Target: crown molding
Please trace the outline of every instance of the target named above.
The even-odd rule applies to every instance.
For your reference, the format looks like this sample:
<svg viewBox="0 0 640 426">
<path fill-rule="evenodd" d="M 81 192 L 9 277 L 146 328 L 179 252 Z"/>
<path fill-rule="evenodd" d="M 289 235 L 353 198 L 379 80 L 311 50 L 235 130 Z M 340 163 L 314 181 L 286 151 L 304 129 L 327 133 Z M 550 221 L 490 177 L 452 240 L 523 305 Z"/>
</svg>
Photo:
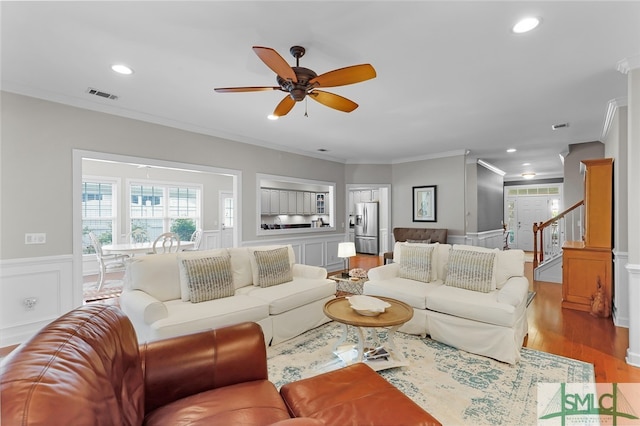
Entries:
<svg viewBox="0 0 640 426">
<path fill-rule="evenodd" d="M 628 74 L 630 70 L 640 69 L 640 54 L 623 59 L 618 61 L 616 69 L 620 72 L 624 74 Z"/>
<path fill-rule="evenodd" d="M 421 156 L 417 156 L 406 158 L 402 158 L 396 159 L 391 161 L 391 164 L 396 164 L 427 160 L 457 156 L 462 156 L 468 154 L 468 150 L 453 150 L 455 151 L 450 151 L 434 154 L 430 154 Z"/>
<path fill-rule="evenodd" d="M 607 109 L 605 116 L 601 137 L 601 141 L 604 141 L 608 135 L 612 125 L 613 119 L 617 110 L 622 107 L 627 106 L 627 97 L 622 97 L 613 99 L 608 102 Z"/>
</svg>

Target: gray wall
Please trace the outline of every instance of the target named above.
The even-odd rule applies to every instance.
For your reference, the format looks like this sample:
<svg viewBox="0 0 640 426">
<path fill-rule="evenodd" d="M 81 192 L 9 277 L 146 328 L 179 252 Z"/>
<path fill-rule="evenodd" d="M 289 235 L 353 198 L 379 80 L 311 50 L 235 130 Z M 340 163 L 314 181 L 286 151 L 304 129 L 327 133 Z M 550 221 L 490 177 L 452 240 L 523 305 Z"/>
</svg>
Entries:
<svg viewBox="0 0 640 426">
<path fill-rule="evenodd" d="M 503 196 L 504 192 L 503 179 L 500 175 L 480 165 L 477 165 L 477 216 L 478 220 L 477 231 L 481 232 L 499 229 L 502 227 L 504 205 Z"/>
<path fill-rule="evenodd" d="M 392 166 L 392 227 L 448 228 L 450 235 L 465 235 L 465 229 L 465 155 L 447 157 L 397 164 Z M 423 186 L 426 185 L 437 185 L 437 222 L 413 222 L 412 218 L 413 186 Z"/>
<path fill-rule="evenodd" d="M 626 195 L 628 192 L 628 182 L 627 178 L 628 170 L 628 150 L 627 146 L 628 132 L 628 107 L 620 107 L 617 110 L 605 142 L 605 157 L 610 158 L 615 158 L 613 170 L 614 176 L 614 218 L 614 247 L 617 252 L 628 252 L 628 198 Z"/>
<path fill-rule="evenodd" d="M 584 179 L 581 171 L 580 164 L 582 160 L 604 158 L 604 145 L 600 142 L 585 143 L 569 145 L 569 152 L 565 158 L 564 165 L 564 175 L 563 200 L 565 209 L 570 207 L 577 202 L 584 198 Z"/>
<path fill-rule="evenodd" d="M 2 204 L 0 258 L 8 259 L 71 254 L 73 244 L 72 221 L 72 149 L 102 152 L 238 170 L 242 171 L 242 241 L 257 240 L 255 219 L 257 194 L 256 173 L 262 173 L 336 182 L 336 224 L 344 223 L 345 199 L 344 164 L 273 150 L 153 124 L 72 107 L 24 96 L 2 92 L 1 103 L 2 128 L 1 133 L 2 148 L 0 160 L 0 191 Z M 47 245 L 24 245 L 24 233 L 46 232 Z M 344 229 L 337 228 L 335 233 L 344 233 Z"/>
</svg>

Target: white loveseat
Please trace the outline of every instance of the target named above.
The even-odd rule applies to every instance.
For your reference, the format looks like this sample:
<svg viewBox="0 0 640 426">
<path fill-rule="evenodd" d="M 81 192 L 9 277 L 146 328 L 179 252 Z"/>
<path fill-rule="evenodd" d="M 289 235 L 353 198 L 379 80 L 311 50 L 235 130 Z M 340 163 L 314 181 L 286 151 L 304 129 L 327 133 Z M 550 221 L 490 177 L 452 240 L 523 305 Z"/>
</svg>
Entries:
<svg viewBox="0 0 640 426">
<path fill-rule="evenodd" d="M 368 274 L 369 281 L 364 284 L 364 295 L 391 297 L 411 305 L 414 309 L 413 319 L 399 329 L 409 334 L 430 335 L 433 339 L 469 352 L 493 358 L 506 363 L 515 364 L 520 360 L 520 349 L 528 329 L 526 307 L 529 284 L 524 274 L 524 252 L 520 250 L 502 251 L 464 245 L 396 243 L 394 247 L 394 263 L 371 269 Z M 493 261 L 492 266 L 485 265 L 484 288 L 477 289 L 476 275 L 483 267 L 475 261 L 464 263 L 468 253 L 495 253 L 484 256 L 487 262 Z M 429 277 L 419 276 L 427 268 L 433 268 Z M 426 259 L 415 259 L 420 250 L 424 250 Z M 475 277 L 468 284 L 464 282 L 465 274 Z M 426 254 L 426 246 L 432 247 L 430 255 Z M 420 279 L 412 279 L 416 273 Z"/>
<path fill-rule="evenodd" d="M 140 341 L 151 341 L 249 321 L 261 324 L 267 343 L 274 344 L 291 338 L 329 321 L 323 312 L 324 304 L 335 297 L 336 285 L 334 281 L 327 278 L 327 271 L 323 268 L 295 263 L 295 255 L 291 246 L 247 247 L 142 256 L 129 262 L 125 276 L 125 287 L 120 299 L 121 308 L 130 317 Z M 209 273 L 216 280 L 221 276 L 226 277 L 227 295 L 194 303 L 194 292 L 197 275 L 194 269 L 186 269 L 184 259 L 196 259 L 202 262 L 222 260 L 227 267 Z M 280 284 L 262 287 L 258 285 L 260 266 L 256 260 L 255 251 L 264 253 L 285 247 L 291 280 Z M 212 291 L 221 291 L 219 286 Z M 232 288 L 228 288 L 230 279 Z"/>
</svg>

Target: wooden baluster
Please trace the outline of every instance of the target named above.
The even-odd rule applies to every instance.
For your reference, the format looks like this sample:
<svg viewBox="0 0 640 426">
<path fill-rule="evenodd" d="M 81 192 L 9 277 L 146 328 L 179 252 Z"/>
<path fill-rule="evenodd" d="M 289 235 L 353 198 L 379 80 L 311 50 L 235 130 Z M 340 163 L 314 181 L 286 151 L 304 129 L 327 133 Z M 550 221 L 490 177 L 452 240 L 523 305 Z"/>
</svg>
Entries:
<svg viewBox="0 0 640 426">
<path fill-rule="evenodd" d="M 535 222 L 533 224 L 534 241 L 533 264 L 533 268 L 535 269 L 538 265 L 538 253 L 537 242 L 538 224 L 539 223 Z"/>
</svg>

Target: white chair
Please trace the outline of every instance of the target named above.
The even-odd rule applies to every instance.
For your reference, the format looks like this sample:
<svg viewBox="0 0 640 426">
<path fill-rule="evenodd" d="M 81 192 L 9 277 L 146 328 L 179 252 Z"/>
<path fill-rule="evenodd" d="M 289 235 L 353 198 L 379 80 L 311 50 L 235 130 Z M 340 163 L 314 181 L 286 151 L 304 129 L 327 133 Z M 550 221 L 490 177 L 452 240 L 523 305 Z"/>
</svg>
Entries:
<svg viewBox="0 0 640 426">
<path fill-rule="evenodd" d="M 102 250 L 102 246 L 96 235 L 92 232 L 89 232 L 89 237 L 97 258 L 99 269 L 99 277 L 97 285 L 97 290 L 100 291 L 105 283 L 107 272 L 115 272 L 124 271 L 126 268 L 126 261 L 129 257 L 128 255 L 118 254 L 109 254 L 105 255 Z"/>
<path fill-rule="evenodd" d="M 198 251 L 202 240 L 202 236 L 203 234 L 202 229 L 197 229 L 197 230 L 193 232 L 190 238 L 190 241 L 194 243 L 193 247 L 188 250 L 189 251 Z"/>
<path fill-rule="evenodd" d="M 157 237 L 152 246 L 154 254 L 163 253 L 170 253 L 179 251 L 180 245 L 180 238 L 176 233 L 170 232 L 168 233 L 164 233 Z"/>
</svg>

